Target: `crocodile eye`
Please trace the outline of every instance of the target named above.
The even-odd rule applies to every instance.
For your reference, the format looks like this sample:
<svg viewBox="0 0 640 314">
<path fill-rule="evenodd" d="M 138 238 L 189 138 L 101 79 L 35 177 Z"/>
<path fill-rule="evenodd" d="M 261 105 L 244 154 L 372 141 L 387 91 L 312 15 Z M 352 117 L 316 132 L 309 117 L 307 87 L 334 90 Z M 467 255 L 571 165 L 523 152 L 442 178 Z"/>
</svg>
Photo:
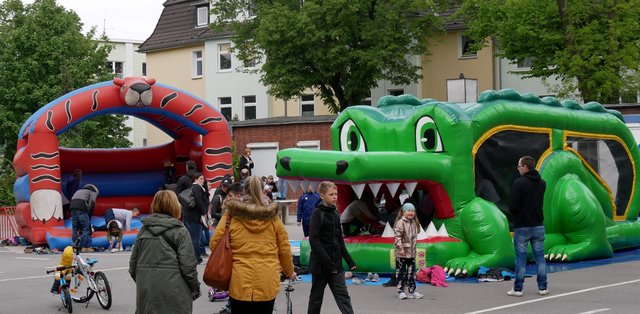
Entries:
<svg viewBox="0 0 640 314">
<path fill-rule="evenodd" d="M 347 120 L 342 126 L 340 132 L 340 145 L 341 151 L 357 151 L 366 152 L 366 146 L 363 138 L 358 128 L 352 120 Z"/>
<path fill-rule="evenodd" d="M 416 151 L 421 152 L 442 152 L 443 150 L 442 140 L 441 140 L 436 124 L 432 118 L 428 116 L 424 116 L 417 121 L 416 128 Z"/>
</svg>

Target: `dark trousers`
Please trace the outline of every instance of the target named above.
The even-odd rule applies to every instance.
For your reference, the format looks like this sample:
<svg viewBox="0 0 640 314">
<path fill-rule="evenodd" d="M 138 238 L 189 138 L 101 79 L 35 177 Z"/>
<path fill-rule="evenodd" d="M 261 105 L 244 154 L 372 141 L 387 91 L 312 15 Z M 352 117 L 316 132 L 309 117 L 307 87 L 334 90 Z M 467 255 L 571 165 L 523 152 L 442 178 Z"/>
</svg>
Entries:
<svg viewBox="0 0 640 314">
<path fill-rule="evenodd" d="M 310 225 L 308 224 L 304 224 L 304 223 L 302 224 L 304 237 L 308 237 L 309 235 L 309 229 Z"/>
<path fill-rule="evenodd" d="M 113 209 L 110 208 L 105 211 L 104 220 L 105 218 L 105 225 L 103 226 L 94 226 L 94 230 L 97 231 L 108 231 L 108 223 L 113 220 L 115 220 L 115 216 L 113 212 Z M 125 227 L 124 225 L 123 228 Z"/>
<path fill-rule="evenodd" d="M 268 301 L 263 301 L 259 302 L 255 301 L 254 302 L 250 301 L 244 301 L 236 300 L 230 297 L 231 313 L 241 313 L 264 314 L 269 314 L 273 313 L 273 309 L 275 301 L 275 299 Z"/>
<path fill-rule="evenodd" d="M 72 216 L 72 240 L 75 245 L 76 240 L 79 239 L 78 246 L 82 248 L 88 248 L 92 246 L 91 232 L 90 219 L 88 213 L 81 210 L 72 210 L 71 214 Z"/>
<path fill-rule="evenodd" d="M 344 314 L 352 314 L 354 313 L 346 285 L 343 270 L 337 273 L 327 274 L 312 274 L 312 285 L 310 293 L 308 309 L 308 314 L 317 314 L 321 313 L 322 304 L 325 288 L 328 284 L 340 311 Z"/>
<path fill-rule="evenodd" d="M 190 235 L 192 242 L 196 259 L 198 263 L 202 262 L 200 241 L 201 239 L 203 225 L 200 222 L 182 221 Z"/>
<path fill-rule="evenodd" d="M 203 232 L 201 236 L 200 245 L 201 249 L 200 253 L 202 254 L 206 253 L 206 248 L 208 247 L 210 239 L 210 231 L 208 226 L 204 226 L 203 224 Z"/>
<path fill-rule="evenodd" d="M 396 277 L 398 281 L 398 293 L 403 292 L 406 288 L 408 291 L 408 293 L 412 293 L 416 290 L 415 271 L 415 258 L 396 258 Z"/>
</svg>

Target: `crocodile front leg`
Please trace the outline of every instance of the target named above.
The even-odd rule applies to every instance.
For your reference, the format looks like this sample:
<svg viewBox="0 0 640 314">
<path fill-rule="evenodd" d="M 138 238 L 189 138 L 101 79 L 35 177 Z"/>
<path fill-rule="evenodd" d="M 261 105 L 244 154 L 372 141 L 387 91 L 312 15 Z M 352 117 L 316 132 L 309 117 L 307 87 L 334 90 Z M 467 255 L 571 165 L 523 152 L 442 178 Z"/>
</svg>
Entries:
<svg viewBox="0 0 640 314">
<path fill-rule="evenodd" d="M 461 221 L 464 240 L 470 245 L 470 251 L 468 255 L 462 257 L 454 258 L 448 261 L 445 266 L 445 270 L 450 274 L 461 275 L 475 275 L 479 266 L 492 267 L 506 267 L 513 268 L 515 257 L 515 253 L 509 232 L 508 222 L 505 216 L 495 205 L 480 198 L 476 197 L 463 208 L 459 213 Z"/>
</svg>

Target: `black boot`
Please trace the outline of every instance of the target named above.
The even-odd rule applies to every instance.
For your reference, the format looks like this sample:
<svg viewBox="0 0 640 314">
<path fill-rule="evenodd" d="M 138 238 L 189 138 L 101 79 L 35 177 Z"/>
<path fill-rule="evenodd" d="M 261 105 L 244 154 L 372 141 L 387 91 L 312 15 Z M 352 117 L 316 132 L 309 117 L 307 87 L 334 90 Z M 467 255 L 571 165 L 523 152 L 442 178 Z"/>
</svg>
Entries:
<svg viewBox="0 0 640 314">
<path fill-rule="evenodd" d="M 384 287 L 393 287 L 397 286 L 398 282 L 395 274 L 392 274 L 390 280 L 384 283 L 383 284 Z"/>
</svg>

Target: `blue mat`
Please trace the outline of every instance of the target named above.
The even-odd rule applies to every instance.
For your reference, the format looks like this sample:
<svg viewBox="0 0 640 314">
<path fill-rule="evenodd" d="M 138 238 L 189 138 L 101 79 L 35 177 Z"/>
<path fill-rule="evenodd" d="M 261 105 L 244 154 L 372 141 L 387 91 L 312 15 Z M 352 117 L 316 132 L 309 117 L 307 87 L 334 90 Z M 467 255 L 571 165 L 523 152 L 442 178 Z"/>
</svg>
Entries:
<svg viewBox="0 0 640 314">
<path fill-rule="evenodd" d="M 547 272 L 552 273 L 606 265 L 640 260 L 640 248 L 636 248 L 634 249 L 625 250 L 615 252 L 612 258 L 607 258 L 569 263 L 559 263 L 547 262 Z M 479 283 L 476 277 L 460 278 L 451 277 L 447 277 L 447 282 L 472 283 Z M 383 283 L 387 282 L 390 278 L 388 274 L 383 274 L 378 282 L 369 282 L 365 281 L 360 285 L 371 286 L 382 286 Z M 537 272 L 536 264 L 528 264 L 526 270 L 526 277 L 535 276 Z M 311 274 L 299 275 L 302 283 L 311 283 Z M 300 247 L 300 241 L 289 240 L 292 247 Z M 362 279 L 366 278 L 366 274 L 357 273 L 356 276 Z M 345 281 L 348 285 L 352 285 L 353 283 L 351 279 Z M 416 283 L 419 285 L 426 285 L 421 283 Z"/>
</svg>

